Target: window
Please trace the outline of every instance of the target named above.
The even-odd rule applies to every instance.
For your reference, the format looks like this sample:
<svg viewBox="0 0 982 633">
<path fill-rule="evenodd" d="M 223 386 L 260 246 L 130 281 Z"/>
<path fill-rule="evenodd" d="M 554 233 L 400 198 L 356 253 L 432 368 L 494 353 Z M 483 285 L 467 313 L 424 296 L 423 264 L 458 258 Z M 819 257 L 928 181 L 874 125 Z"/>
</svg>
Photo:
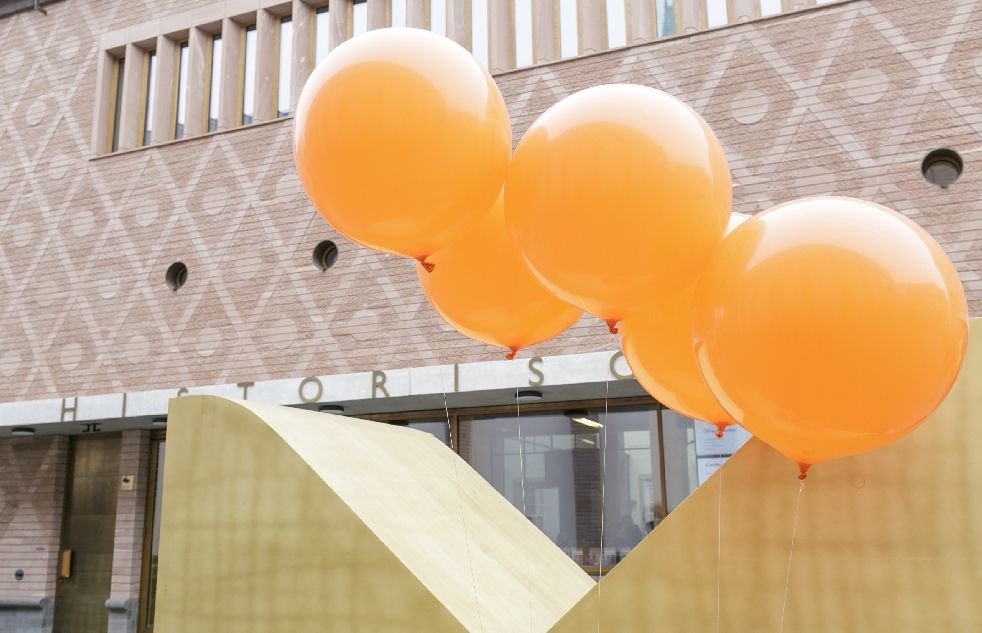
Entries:
<svg viewBox="0 0 982 633">
<path fill-rule="evenodd" d="M 143 95 L 144 99 L 142 145 L 149 145 L 152 141 L 153 124 L 155 97 L 155 91 L 157 60 L 156 51 L 152 51 L 147 54 L 147 59 L 145 75 L 146 80 Z"/>
<path fill-rule="evenodd" d="M 356 36 L 367 32 L 367 0 L 354 0 L 352 7 L 352 36 Z"/>
<path fill-rule="evenodd" d="M 291 108 L 291 79 L 293 26 L 291 17 L 283 17 L 280 22 L 279 31 L 277 97 L 277 117 L 284 117 L 290 114 Z"/>
<path fill-rule="evenodd" d="M 395 421 L 389 423 L 421 431 L 430 434 L 446 445 L 450 446 L 448 423 L 446 419 L 435 418 L 431 419 L 404 421 Z"/>
<path fill-rule="evenodd" d="M 111 152 L 116 152 L 119 148 L 120 134 L 120 125 L 122 106 L 123 80 L 124 78 L 124 58 L 117 58 L 114 63 L 112 85 L 112 93 L 111 97 L 112 107 L 110 113 L 111 118 L 109 127 L 111 131 L 109 146 Z"/>
<path fill-rule="evenodd" d="M 317 8 L 315 22 L 315 65 L 319 63 L 327 54 L 331 49 L 330 26 L 330 14 L 328 6 Z"/>
<path fill-rule="evenodd" d="M 608 47 L 611 48 L 627 46 L 627 31 L 626 0 L 606 0 L 606 18 L 608 37 Z"/>
<path fill-rule="evenodd" d="M 951 149 L 944 148 L 930 151 L 921 164 L 922 174 L 927 182 L 934 184 L 944 189 L 956 181 L 960 176 L 963 170 L 963 161 L 959 154 Z"/>
<path fill-rule="evenodd" d="M 489 62 L 489 27 L 488 0 L 472 0 L 471 10 L 472 12 L 472 53 L 484 68 L 488 68 Z"/>
<path fill-rule="evenodd" d="M 565 58 L 574 57 L 578 55 L 578 33 L 577 0 L 559 0 L 559 19 L 560 23 L 559 27 L 560 35 L 560 57 Z"/>
<path fill-rule="evenodd" d="M 242 97 L 240 123 L 247 124 L 252 122 L 255 114 L 255 90 L 256 68 L 256 48 L 257 38 L 256 27 L 253 25 L 246 28 L 243 38 L 243 55 L 241 67 L 242 71 Z"/>
<path fill-rule="evenodd" d="M 145 516 L 145 533 L 144 556 L 141 585 L 142 589 L 140 610 L 142 614 L 140 631 L 153 630 L 155 617 L 155 602 L 157 583 L 158 559 L 160 536 L 160 515 L 163 491 L 163 478 L 166 440 L 160 439 L 152 439 L 151 446 L 147 512 Z"/>
<path fill-rule="evenodd" d="M 221 35 L 215 35 L 212 39 L 210 72 L 209 73 L 208 120 L 208 131 L 213 131 L 217 130 L 218 126 L 220 99 L 221 75 L 222 53 L 222 39 Z"/>
<path fill-rule="evenodd" d="M 177 61 L 177 69 L 175 74 L 176 82 L 175 107 L 174 120 L 174 138 L 179 139 L 184 137 L 186 118 L 186 108 L 188 84 L 189 47 L 187 42 L 183 42 L 178 46 Z"/>
<path fill-rule="evenodd" d="M 658 33 L 658 37 L 666 37 L 676 34 L 676 0 L 656 0 L 656 18 Z"/>
<path fill-rule="evenodd" d="M 760 14 L 765 17 L 767 16 L 779 14 L 782 12 L 782 5 L 781 0 L 760 0 Z"/>
<path fill-rule="evenodd" d="M 533 25 L 531 0 L 515 0 L 515 33 L 516 55 L 516 67 L 530 66 L 533 62 L 532 23 Z"/>
<path fill-rule="evenodd" d="M 396 27 L 405 27 L 407 24 L 407 0 L 391 0 L 391 26 Z"/>
<path fill-rule="evenodd" d="M 446 0 L 430 0 L 430 30 L 435 33 L 444 36 L 446 35 Z"/>
<path fill-rule="evenodd" d="M 726 0 L 709 0 L 707 4 L 707 26 L 711 28 L 728 24 L 728 9 Z"/>
</svg>

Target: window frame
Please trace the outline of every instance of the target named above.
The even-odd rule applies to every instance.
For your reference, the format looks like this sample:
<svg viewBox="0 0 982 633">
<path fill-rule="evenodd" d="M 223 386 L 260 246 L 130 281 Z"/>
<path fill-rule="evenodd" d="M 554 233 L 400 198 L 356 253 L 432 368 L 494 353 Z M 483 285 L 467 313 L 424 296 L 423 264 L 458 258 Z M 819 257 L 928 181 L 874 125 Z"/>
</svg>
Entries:
<svg viewBox="0 0 982 633">
<path fill-rule="evenodd" d="M 123 82 L 125 74 L 125 55 L 112 56 L 113 64 L 108 112 L 109 118 L 107 133 L 106 153 L 111 154 L 118 152 L 121 139 L 121 129 L 123 86 Z"/>
<path fill-rule="evenodd" d="M 142 148 L 153 144 L 153 118 L 155 114 L 157 96 L 154 84 L 156 80 L 156 74 L 159 67 L 159 62 L 156 49 L 144 51 L 141 95 L 140 100 L 142 107 L 138 139 Z"/>
<path fill-rule="evenodd" d="M 174 42 L 174 67 L 173 74 L 169 139 L 176 140 L 186 138 L 188 89 L 190 88 L 190 41 L 186 38 Z M 184 124 L 180 123 L 181 111 L 181 99 L 183 95 L 184 101 Z M 182 53 L 187 50 L 187 64 L 182 64 Z M 183 89 L 181 77 L 183 70 L 185 78 Z M 181 127 L 179 135 L 179 125 Z"/>
<path fill-rule="evenodd" d="M 239 54 L 238 92 L 237 121 L 237 127 L 251 124 L 255 122 L 256 114 L 256 71 L 258 51 L 258 27 L 256 21 L 249 24 L 243 24 L 241 28 Z M 249 51 L 247 49 L 249 32 L 255 32 L 253 49 L 252 86 L 253 93 L 252 106 L 252 113 L 248 122 L 245 121 L 245 101 Z"/>
</svg>

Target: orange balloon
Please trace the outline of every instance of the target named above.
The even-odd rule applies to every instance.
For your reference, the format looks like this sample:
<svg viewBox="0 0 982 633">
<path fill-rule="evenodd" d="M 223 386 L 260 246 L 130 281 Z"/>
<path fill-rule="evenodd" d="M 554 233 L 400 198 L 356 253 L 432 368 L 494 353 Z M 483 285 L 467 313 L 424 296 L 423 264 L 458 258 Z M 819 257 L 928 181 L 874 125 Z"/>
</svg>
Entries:
<svg viewBox="0 0 982 633">
<path fill-rule="evenodd" d="M 722 437 L 724 427 L 735 422 L 718 402 L 703 379 L 692 345 L 692 314 L 695 288 L 694 284 L 685 290 L 661 301 L 621 321 L 619 327 L 621 346 L 625 357 L 636 379 L 649 394 L 664 405 L 686 416 L 714 424 L 718 427 L 717 437 Z M 727 227 L 727 234 L 751 217 L 749 215 L 733 212 Z"/>
<path fill-rule="evenodd" d="M 514 153 L 506 185 L 506 220 L 532 269 L 559 297 L 607 321 L 610 326 L 654 301 L 679 291 L 693 283 L 723 234 L 731 208 L 730 174 L 722 148 L 703 119 L 682 102 L 661 91 L 638 85 L 606 85 L 583 90 L 555 104 L 532 124 Z"/>
<path fill-rule="evenodd" d="M 955 381 L 967 345 L 968 319 L 966 299 L 955 268 L 937 242 L 914 222 L 885 207 L 852 198 L 810 198 L 783 204 L 753 217 L 722 242 L 697 286 L 694 308 L 694 345 L 699 364 L 708 385 L 727 412 L 746 429 L 803 466 L 802 475 L 809 464 L 872 450 L 898 439 L 922 422 L 943 400 Z"/>
<path fill-rule="evenodd" d="M 294 157 L 301 182 L 315 207 L 335 229 L 365 246 L 422 260 L 449 243 L 456 234 L 492 206 L 504 183 L 511 147 L 511 128 L 505 103 L 493 80 L 468 51 L 447 38 L 420 29 L 398 28 L 373 30 L 339 45 L 318 65 L 304 87 L 295 112 Z"/>
<path fill-rule="evenodd" d="M 422 264 L 417 264 L 419 280 L 430 303 L 449 324 L 462 333 L 476 340 L 509 349 L 509 360 L 521 349 L 554 337 L 577 321 L 583 311 L 562 301 L 544 287 L 529 270 L 505 223 L 501 197 L 493 209 L 455 241 L 429 258 L 436 268 L 427 273 Z"/>
</svg>

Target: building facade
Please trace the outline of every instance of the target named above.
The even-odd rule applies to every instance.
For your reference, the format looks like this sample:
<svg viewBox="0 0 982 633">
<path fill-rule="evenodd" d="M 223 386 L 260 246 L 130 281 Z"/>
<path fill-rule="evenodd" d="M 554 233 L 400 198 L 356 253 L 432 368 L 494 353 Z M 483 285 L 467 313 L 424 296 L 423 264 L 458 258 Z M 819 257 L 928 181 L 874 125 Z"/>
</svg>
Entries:
<svg viewBox="0 0 982 633">
<path fill-rule="evenodd" d="M 0 629 L 22 631 L 152 631 L 160 468 L 166 461 L 167 401 L 188 393 L 210 393 L 362 416 L 430 431 L 451 445 L 575 560 L 596 575 L 612 567 L 743 439 L 736 432 L 721 445 L 711 443 L 709 429 L 658 406 L 637 386 L 604 323 L 586 317 L 561 336 L 506 362 L 499 351 L 467 340 L 444 324 L 425 302 L 410 261 L 363 250 L 329 228 L 309 205 L 293 171 L 291 110 L 313 65 L 335 45 L 367 29 L 397 24 L 429 28 L 468 46 L 496 77 L 512 116 L 514 142 L 548 106 L 577 90 L 602 83 L 631 82 L 662 88 L 691 104 L 711 124 L 727 152 L 734 181 L 734 211 L 754 213 L 786 200 L 816 194 L 853 195 L 885 204 L 913 218 L 939 240 L 959 269 L 973 315 L 982 314 L 982 178 L 976 172 L 982 139 L 982 1 L 891 0 L 291 0 L 66 0 L 40 3 L 0 0 L 0 516 Z"/>
</svg>

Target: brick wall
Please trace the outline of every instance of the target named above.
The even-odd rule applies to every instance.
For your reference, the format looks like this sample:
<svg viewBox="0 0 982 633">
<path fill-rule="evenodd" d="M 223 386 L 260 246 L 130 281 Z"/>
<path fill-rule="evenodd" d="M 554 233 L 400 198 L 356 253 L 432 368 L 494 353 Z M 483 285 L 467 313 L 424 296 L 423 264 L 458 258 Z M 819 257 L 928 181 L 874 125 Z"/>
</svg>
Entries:
<svg viewBox="0 0 982 633">
<path fill-rule="evenodd" d="M 411 262 L 368 252 L 340 237 L 310 210 L 293 172 L 290 119 L 90 161 L 89 154 L 100 33 L 199 6 L 197 2 L 132 2 L 124 0 L 77 0 L 49 5 L 47 17 L 30 11 L 0 21 L 0 144 L 0 401 L 254 380 L 500 358 L 500 351 L 466 340 L 441 322 L 422 298 Z M 857 0 L 814 10 L 504 74 L 497 77 L 513 117 L 516 141 L 534 118 L 555 101 L 583 87 L 616 80 L 659 86 L 691 103 L 715 128 L 732 162 L 736 211 L 752 212 L 798 196 L 825 192 L 861 196 L 896 208 L 923 224 L 948 250 L 966 283 L 972 314 L 982 314 L 982 179 L 978 162 L 982 124 L 982 0 L 956 0 L 936 6 L 902 0 Z M 586 318 L 564 335 L 523 354 L 553 354 L 613 349 L 616 345 L 601 324 Z M 925 183 L 918 168 L 925 153 L 938 147 L 953 147 L 965 158 L 965 174 L 946 191 Z M 321 239 L 334 239 L 341 249 L 337 265 L 324 274 L 311 265 L 311 250 Z M 189 265 L 189 283 L 176 293 L 164 284 L 165 270 L 175 260 Z"/>
<path fill-rule="evenodd" d="M 138 598 L 139 594 L 143 545 L 143 535 L 146 501 L 149 452 L 149 430 L 132 430 L 122 432 L 120 463 L 120 481 L 125 476 L 134 476 L 134 486 L 132 490 L 119 490 L 117 499 L 111 596 L 114 599 Z"/>
</svg>

